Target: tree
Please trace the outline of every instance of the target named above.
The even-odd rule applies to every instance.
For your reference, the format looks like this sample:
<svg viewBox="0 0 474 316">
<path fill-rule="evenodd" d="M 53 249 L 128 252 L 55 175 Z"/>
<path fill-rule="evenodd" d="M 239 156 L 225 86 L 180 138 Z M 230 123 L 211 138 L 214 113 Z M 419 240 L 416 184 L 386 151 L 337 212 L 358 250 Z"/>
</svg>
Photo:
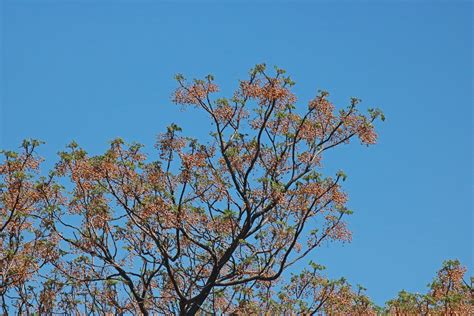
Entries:
<svg viewBox="0 0 474 316">
<path fill-rule="evenodd" d="M 464 275 L 467 269 L 462 266 L 458 260 L 446 260 L 443 264 L 441 269 L 437 272 L 437 276 L 429 286 L 429 290 L 427 294 L 413 294 L 405 291 L 401 291 L 396 299 L 391 300 L 387 302 L 387 311 L 394 315 L 411 315 L 415 314 L 422 315 L 471 315 L 474 311 L 474 290 L 472 285 L 473 279 L 472 277 L 470 284 L 464 280 Z"/>
<path fill-rule="evenodd" d="M 36 141 L 24 141 L 20 153 L 9 151 L 2 151 L 4 159 L 0 166 L 0 294 L 2 313 L 7 315 L 9 304 L 15 307 L 20 311 L 27 309 L 28 302 L 34 299 L 35 283 L 30 282 L 32 278 L 36 277 L 41 268 L 49 262 L 58 259 L 56 248 L 58 238 L 49 230 L 50 226 L 45 220 L 45 214 L 48 210 L 48 205 L 44 204 L 46 200 L 57 201 L 59 192 L 59 187 L 51 183 L 51 177 L 48 181 L 44 178 L 34 181 L 35 175 L 38 171 L 40 160 L 35 154 L 35 149 L 40 143 Z"/>
<path fill-rule="evenodd" d="M 333 177 L 324 177 L 322 159 L 326 152 L 357 137 L 363 145 L 373 145 L 377 138 L 373 124 L 378 118 L 385 119 L 380 110 L 371 109 L 366 116 L 356 108 L 360 100 L 352 98 L 348 107 L 336 112 L 325 91 L 321 91 L 304 109 L 296 107 L 296 96 L 290 91 L 294 83 L 280 68 L 272 76 L 263 64 L 250 71 L 250 78 L 241 82 L 231 98 L 215 98 L 218 88 L 212 76 L 188 83 L 181 74 L 177 76 L 178 87 L 173 97 L 174 103 L 192 106 L 207 113 L 213 128 L 211 142 L 201 143 L 196 139 L 182 136 L 181 128 L 173 123 L 156 141 L 157 156 L 147 158 L 139 144 L 128 145 L 117 138 L 103 155 L 90 156 L 74 142 L 68 146 L 48 178 L 38 179 L 36 187 L 25 181 L 30 178 L 14 172 L 38 168 L 32 157 L 35 144 L 24 145 L 26 153 L 15 159 L 9 152 L 1 170 L 7 189 L 2 189 L 1 224 L 18 235 L 22 231 L 37 244 L 43 245 L 45 258 L 31 253 L 32 246 L 18 237 L 21 251 L 10 254 L 12 247 L 2 234 L 2 260 L 33 260 L 22 265 L 26 271 L 13 273 L 22 276 L 37 274 L 33 283 L 36 306 L 25 295 L 15 298 L 20 313 L 36 309 L 46 314 L 57 312 L 96 314 L 154 313 L 190 315 L 209 312 L 246 314 L 250 311 L 298 310 L 302 313 L 371 313 L 372 305 L 362 291 L 353 291 L 345 280 L 329 281 L 314 267 L 294 277 L 285 286 L 280 279 L 283 273 L 309 254 L 324 241 L 350 241 L 351 235 L 343 219 L 352 212 L 346 208 L 347 195 L 340 189 L 345 174 L 341 171 Z M 12 196 L 25 196 L 23 204 L 33 205 L 37 212 L 27 207 L 12 205 Z M 8 282 L 0 288 L 3 299 L 17 282 Z M 44 282 L 38 270 L 44 264 L 47 278 Z M 12 216 L 27 225 L 18 227 L 8 217 Z M 6 271 L 0 277 L 10 280 L 12 272 Z M 4 303 L 4 311 L 13 306 Z"/>
</svg>

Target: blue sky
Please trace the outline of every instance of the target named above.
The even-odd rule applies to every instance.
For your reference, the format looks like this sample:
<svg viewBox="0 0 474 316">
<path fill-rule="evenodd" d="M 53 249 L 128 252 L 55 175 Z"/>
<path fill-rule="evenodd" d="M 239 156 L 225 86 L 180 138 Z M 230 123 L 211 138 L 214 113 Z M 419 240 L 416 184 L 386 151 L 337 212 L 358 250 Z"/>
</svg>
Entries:
<svg viewBox="0 0 474 316">
<path fill-rule="evenodd" d="M 310 258 L 328 267 L 328 273 L 334 277 L 345 276 L 353 284 L 362 283 L 377 303 L 382 303 L 400 290 L 423 291 L 444 259 L 457 258 L 473 272 L 473 225 L 472 8 L 470 2 L 376 1 L 254 2 L 220 2 L 100 1 L 14 1 L 0 0 L 1 20 L 0 149 L 14 149 L 27 137 L 38 138 L 47 142 L 40 151 L 50 166 L 56 159 L 56 153 L 74 139 L 91 153 L 100 154 L 116 136 L 145 144 L 150 154 L 156 135 L 173 121 L 182 126 L 185 134 L 206 137 L 209 129 L 204 115 L 195 111 L 182 111 L 171 103 L 170 96 L 175 86 L 173 75 L 179 71 L 189 77 L 214 74 L 223 91 L 230 93 L 238 80 L 246 77 L 249 68 L 261 62 L 285 68 L 297 83 L 295 88 L 301 107 L 321 89 L 331 91 L 331 100 L 340 106 L 346 106 L 350 97 L 357 96 L 363 100 L 363 107 L 378 106 L 384 110 L 388 121 L 378 125 L 380 140 L 378 145 L 368 148 L 353 145 L 345 147 L 326 157 L 328 172 L 343 168 L 349 177 L 344 186 L 350 195 L 350 208 L 356 212 L 349 220 L 354 236 L 353 243 L 344 245 L 325 245 Z"/>
</svg>

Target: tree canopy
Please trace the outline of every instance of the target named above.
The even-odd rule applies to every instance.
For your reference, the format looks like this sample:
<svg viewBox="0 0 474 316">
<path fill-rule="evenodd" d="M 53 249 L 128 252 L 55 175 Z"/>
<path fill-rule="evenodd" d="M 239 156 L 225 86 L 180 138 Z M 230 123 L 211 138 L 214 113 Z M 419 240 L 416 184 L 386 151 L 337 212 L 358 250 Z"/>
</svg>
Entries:
<svg viewBox="0 0 474 316">
<path fill-rule="evenodd" d="M 105 154 L 92 156 L 73 141 L 60 155 L 59 160 L 47 176 L 39 176 L 41 159 L 35 152 L 40 143 L 34 140 L 24 141 L 19 152 L 5 151 L 0 170 L 0 294 L 3 313 L 34 314 L 182 314 L 308 314 L 349 315 L 374 314 L 380 311 L 366 295 L 363 287 L 354 288 L 344 279 L 330 280 L 322 272 L 323 268 L 315 263 L 286 279 L 285 272 L 310 254 L 324 242 L 349 242 L 352 238 L 344 220 L 352 212 L 346 207 L 347 197 L 341 186 L 346 177 L 342 171 L 329 177 L 323 174 L 325 153 L 356 138 L 364 145 L 374 145 L 377 139 L 374 122 L 385 117 L 379 109 L 371 109 L 365 114 L 358 109 L 359 99 L 351 98 L 347 107 L 337 110 L 326 91 L 321 91 L 303 107 L 297 106 L 297 99 L 292 91 L 293 81 L 279 68 L 269 72 L 264 65 L 257 65 L 229 98 L 221 96 L 212 76 L 188 82 L 181 74 L 176 76 L 178 87 L 173 96 L 175 104 L 193 107 L 208 114 L 211 139 L 206 142 L 186 136 L 175 123 L 157 137 L 154 154 L 145 154 L 141 144 L 127 144 L 121 139 L 114 140 Z M 466 313 L 472 305 L 472 287 L 463 281 L 464 268 L 456 261 L 447 261 L 425 296 L 401 291 L 399 297 L 387 303 L 388 311 L 397 315 L 414 313 Z"/>
</svg>

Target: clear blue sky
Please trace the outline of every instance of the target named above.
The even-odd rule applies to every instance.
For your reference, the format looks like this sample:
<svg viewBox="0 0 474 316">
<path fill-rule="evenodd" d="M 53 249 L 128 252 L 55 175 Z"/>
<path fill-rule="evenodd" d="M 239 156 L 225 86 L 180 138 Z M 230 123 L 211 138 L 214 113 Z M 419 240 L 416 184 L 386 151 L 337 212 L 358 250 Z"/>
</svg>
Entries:
<svg viewBox="0 0 474 316">
<path fill-rule="evenodd" d="M 327 157 L 329 171 L 342 168 L 349 176 L 345 186 L 350 195 L 350 206 L 356 213 L 349 219 L 354 235 L 353 242 L 344 246 L 328 245 L 314 253 L 312 260 L 328 266 L 328 272 L 332 277 L 346 276 L 352 284 L 362 283 L 376 302 L 382 303 L 400 290 L 423 291 L 444 259 L 459 258 L 473 273 L 473 171 L 472 54 L 472 5 L 468 2 L 376 1 L 274 2 L 235 2 L 224 4 L 218 2 L 102 1 L 81 1 L 1 0 L 1 149 L 15 149 L 24 138 L 35 137 L 47 142 L 40 152 L 51 165 L 56 159 L 56 153 L 74 138 L 91 153 L 99 153 L 107 147 L 108 141 L 117 136 L 147 144 L 146 151 L 151 154 L 155 136 L 173 121 L 182 126 L 185 134 L 206 137 L 208 130 L 205 117 L 195 111 L 184 112 L 171 104 L 170 95 L 175 86 L 173 75 L 178 72 L 193 77 L 213 73 L 225 92 L 230 92 L 239 78 L 245 78 L 250 67 L 261 62 L 286 68 L 297 83 L 295 89 L 302 107 L 320 88 L 330 91 L 334 102 L 344 107 L 351 96 L 361 97 L 364 106 L 380 106 L 386 114 L 388 120 L 379 126 L 380 142 L 374 147 L 348 146 Z"/>
</svg>

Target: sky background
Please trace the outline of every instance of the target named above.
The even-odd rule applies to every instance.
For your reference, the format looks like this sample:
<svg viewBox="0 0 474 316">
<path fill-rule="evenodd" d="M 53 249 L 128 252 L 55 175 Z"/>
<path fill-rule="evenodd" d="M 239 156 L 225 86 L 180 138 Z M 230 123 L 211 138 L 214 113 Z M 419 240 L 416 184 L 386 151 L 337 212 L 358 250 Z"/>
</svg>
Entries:
<svg viewBox="0 0 474 316">
<path fill-rule="evenodd" d="M 74 139 L 92 154 L 99 154 L 106 149 L 110 140 L 118 136 L 145 144 L 145 151 L 152 155 L 156 135 L 173 121 L 182 127 L 185 135 L 207 138 L 209 127 L 205 116 L 195 110 L 183 111 L 169 100 L 175 85 L 173 75 L 178 72 L 190 77 L 201 77 L 212 72 L 225 93 L 230 95 L 238 79 L 245 79 L 251 66 L 261 62 L 285 68 L 297 84 L 294 90 L 302 107 L 322 88 L 331 92 L 331 99 L 339 106 L 346 106 L 353 95 L 363 99 L 362 108 L 377 106 L 384 110 L 387 120 L 377 126 L 381 138 L 376 146 L 366 148 L 355 144 L 341 148 L 325 158 L 329 173 L 342 168 L 349 177 L 344 186 L 350 197 L 349 207 L 356 212 L 348 221 L 353 232 L 353 243 L 343 245 L 328 244 L 315 251 L 310 259 L 326 266 L 330 277 L 345 276 L 351 283 L 364 285 L 373 299 L 380 304 L 395 296 L 400 289 L 423 292 L 444 259 L 457 258 L 473 272 L 473 164 L 472 61 L 472 3 L 456 1 L 384 1 L 246 2 L 207 2 L 113 1 L 12 1 L 0 0 L 1 39 L 0 92 L 0 149 L 16 149 L 24 138 L 34 137 L 48 142 L 39 150 L 49 167 L 57 160 L 56 153 Z"/>
</svg>

